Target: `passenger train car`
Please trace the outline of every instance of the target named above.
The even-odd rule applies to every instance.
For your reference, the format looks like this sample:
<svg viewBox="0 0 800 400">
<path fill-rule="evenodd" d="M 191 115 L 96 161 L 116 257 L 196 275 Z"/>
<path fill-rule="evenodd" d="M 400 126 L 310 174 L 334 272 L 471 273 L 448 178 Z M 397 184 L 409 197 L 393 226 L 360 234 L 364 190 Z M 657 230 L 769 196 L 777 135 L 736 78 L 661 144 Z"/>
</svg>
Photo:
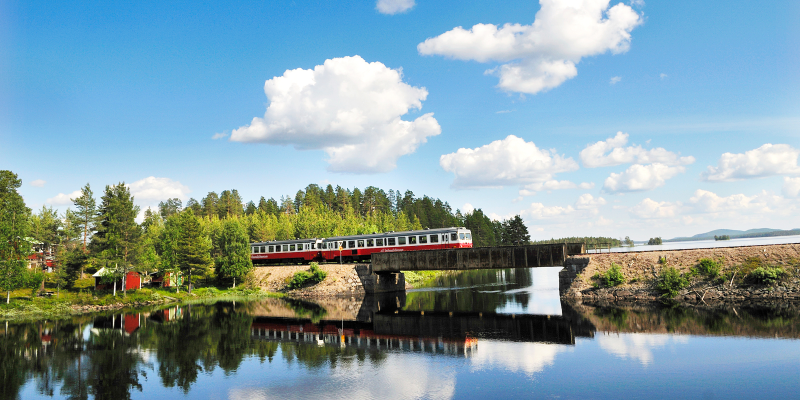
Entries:
<svg viewBox="0 0 800 400">
<path fill-rule="evenodd" d="M 251 259 L 255 265 L 259 265 L 283 263 L 306 263 L 314 261 L 345 262 L 364 261 L 370 259 L 372 253 L 410 251 L 472 247 L 472 239 L 470 230 L 462 227 L 458 228 L 450 228 L 430 229 L 413 231 L 378 233 L 317 239 L 301 239 L 251 243 Z"/>
</svg>

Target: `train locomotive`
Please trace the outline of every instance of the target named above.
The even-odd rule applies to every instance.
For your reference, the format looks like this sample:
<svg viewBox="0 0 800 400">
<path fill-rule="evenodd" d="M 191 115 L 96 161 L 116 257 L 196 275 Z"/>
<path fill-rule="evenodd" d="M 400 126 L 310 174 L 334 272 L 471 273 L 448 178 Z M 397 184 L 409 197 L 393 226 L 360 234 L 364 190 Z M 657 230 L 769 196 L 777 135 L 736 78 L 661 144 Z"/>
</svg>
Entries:
<svg viewBox="0 0 800 400">
<path fill-rule="evenodd" d="M 359 262 L 369 260 L 372 253 L 443 249 L 472 247 L 471 230 L 461 227 L 430 229 L 412 231 L 377 233 L 359 235 L 322 238 L 287 240 L 251 243 L 251 259 L 254 265 L 263 265 L 287 263 L 332 262 L 340 263 Z"/>
</svg>

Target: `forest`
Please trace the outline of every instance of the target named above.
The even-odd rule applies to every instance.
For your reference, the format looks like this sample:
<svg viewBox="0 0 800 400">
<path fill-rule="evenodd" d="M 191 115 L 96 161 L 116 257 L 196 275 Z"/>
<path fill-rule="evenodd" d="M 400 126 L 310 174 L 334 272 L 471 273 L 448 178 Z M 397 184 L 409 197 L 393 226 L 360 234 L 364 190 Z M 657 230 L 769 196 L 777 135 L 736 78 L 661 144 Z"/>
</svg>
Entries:
<svg viewBox="0 0 800 400">
<path fill-rule="evenodd" d="M 531 239 L 520 215 L 505 221 L 492 220 L 479 209 L 463 214 L 444 201 L 426 196 L 418 197 L 411 191 L 383 190 L 370 185 L 363 190 L 312 184 L 290 196 L 245 202 L 236 189 L 209 193 L 199 201 L 193 198 L 184 203 L 178 197 L 162 201 L 156 209 L 141 210 L 124 182 L 105 186 L 98 199 L 89 184 L 85 185 L 67 210 L 61 213 L 48 206 L 32 213 L 18 192 L 21 181 L 12 171 L 0 171 L 0 288 L 8 293 L 19 287 L 37 287 L 45 279 L 59 289 L 73 287 L 78 279 L 105 267 L 104 281 L 115 282 L 130 271 L 176 273 L 187 276 L 194 285 L 229 285 L 245 279 L 253 267 L 249 257 L 249 242 L 349 235 L 366 233 L 460 226 L 472 229 L 474 246 L 491 246 L 528 244 Z M 52 273 L 44 274 L 37 271 L 26 271 L 27 258 L 32 254 L 52 258 Z M 32 250 L 37 247 L 45 251 L 37 253 Z"/>
</svg>

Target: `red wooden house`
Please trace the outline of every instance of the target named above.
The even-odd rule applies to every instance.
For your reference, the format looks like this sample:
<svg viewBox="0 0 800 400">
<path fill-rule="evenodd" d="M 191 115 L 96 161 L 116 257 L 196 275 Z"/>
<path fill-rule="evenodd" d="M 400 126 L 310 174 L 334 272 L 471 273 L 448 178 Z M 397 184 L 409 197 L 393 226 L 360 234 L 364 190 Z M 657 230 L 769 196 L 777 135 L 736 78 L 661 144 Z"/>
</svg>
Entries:
<svg viewBox="0 0 800 400">
<path fill-rule="evenodd" d="M 95 279 L 95 290 L 110 290 L 114 288 L 114 282 L 103 283 L 103 276 L 109 273 L 104 267 L 92 275 Z M 126 274 L 125 281 L 125 289 L 128 290 L 141 289 L 141 276 L 138 272 L 130 271 Z M 122 283 L 122 279 L 118 279 L 116 282 L 116 286 L 117 290 L 123 290 Z"/>
</svg>

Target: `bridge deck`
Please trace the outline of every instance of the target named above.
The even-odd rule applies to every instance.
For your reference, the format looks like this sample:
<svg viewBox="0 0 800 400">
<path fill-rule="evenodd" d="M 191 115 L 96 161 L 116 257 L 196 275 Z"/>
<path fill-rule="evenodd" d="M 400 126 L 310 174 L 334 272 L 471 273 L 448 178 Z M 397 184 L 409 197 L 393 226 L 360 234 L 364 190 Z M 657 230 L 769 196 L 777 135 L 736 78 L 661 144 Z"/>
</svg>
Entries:
<svg viewBox="0 0 800 400">
<path fill-rule="evenodd" d="M 425 270 L 457 270 L 480 269 L 525 268 L 552 266 L 561 266 L 568 256 L 585 253 L 585 245 L 581 243 L 563 243 L 559 244 L 526 245 L 522 246 L 486 247 L 406 252 L 398 252 L 376 253 L 372 254 L 372 272 L 377 273 Z"/>
</svg>

